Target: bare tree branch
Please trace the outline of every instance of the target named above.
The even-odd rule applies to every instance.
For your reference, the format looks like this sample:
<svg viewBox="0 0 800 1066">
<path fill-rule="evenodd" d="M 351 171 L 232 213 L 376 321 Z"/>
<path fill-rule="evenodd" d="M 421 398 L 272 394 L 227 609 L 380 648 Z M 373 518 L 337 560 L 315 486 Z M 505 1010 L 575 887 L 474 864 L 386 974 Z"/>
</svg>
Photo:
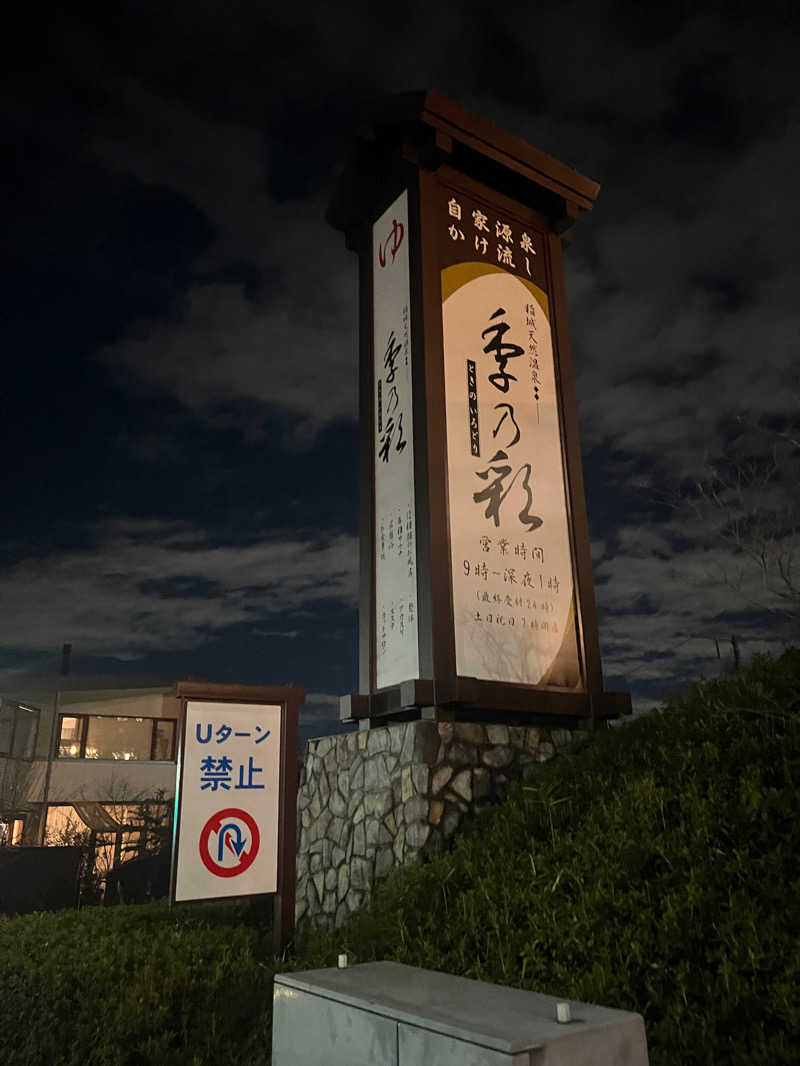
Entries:
<svg viewBox="0 0 800 1066">
<path fill-rule="evenodd" d="M 777 622 L 800 630 L 800 502 L 797 495 L 800 484 L 800 418 L 778 430 L 742 415 L 736 419 L 743 431 L 727 455 L 714 458 L 705 457 L 705 476 L 649 496 L 670 507 L 678 518 L 691 525 L 691 535 L 709 550 L 722 548 L 729 561 L 713 563 L 719 580 L 749 606 L 772 616 Z M 800 411 L 800 390 L 796 397 Z"/>
</svg>

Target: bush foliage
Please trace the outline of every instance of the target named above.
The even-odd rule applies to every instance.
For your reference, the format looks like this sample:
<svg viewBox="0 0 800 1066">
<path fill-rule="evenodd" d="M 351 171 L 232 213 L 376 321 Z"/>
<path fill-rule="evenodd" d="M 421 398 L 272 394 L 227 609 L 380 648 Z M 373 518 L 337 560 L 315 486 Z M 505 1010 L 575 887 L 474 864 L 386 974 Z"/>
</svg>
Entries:
<svg viewBox="0 0 800 1066">
<path fill-rule="evenodd" d="M 5 1066 L 192 1066 L 227 1060 L 233 1048 L 238 1061 L 256 1066 L 269 1061 L 272 974 L 281 961 L 270 957 L 269 904 L 224 903 L 193 905 L 170 912 L 165 900 L 150 904 L 45 913 L 0 920 L 0 1062 Z"/>
<path fill-rule="evenodd" d="M 371 905 L 333 935 L 305 932 L 290 959 L 270 958 L 263 904 L 195 907 L 170 913 L 163 904 L 0 920 L 0 1042 L 13 1041 L 1 1061 L 9 1066 L 201 1066 L 223 1056 L 256 1065 L 268 1061 L 272 973 L 335 964 L 336 954 L 346 950 L 352 963 L 384 958 L 643 1013 L 652 1066 L 795 1064 L 800 1040 L 800 838 L 796 790 L 800 775 L 800 649 L 791 649 L 777 660 L 759 656 L 737 676 L 699 685 L 686 699 L 669 699 L 662 710 L 617 730 L 597 731 L 580 749 L 538 767 L 534 778 L 511 788 L 507 801 L 474 817 L 451 851 L 391 876 L 378 887 Z"/>
</svg>

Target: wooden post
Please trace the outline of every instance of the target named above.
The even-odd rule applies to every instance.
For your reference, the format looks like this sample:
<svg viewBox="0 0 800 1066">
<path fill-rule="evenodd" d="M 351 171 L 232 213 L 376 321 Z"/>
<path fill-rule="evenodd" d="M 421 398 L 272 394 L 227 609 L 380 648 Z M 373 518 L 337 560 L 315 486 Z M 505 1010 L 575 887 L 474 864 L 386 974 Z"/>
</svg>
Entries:
<svg viewBox="0 0 800 1066">
<path fill-rule="evenodd" d="M 273 909 L 273 954 L 281 955 L 294 937 L 296 873 L 296 859 L 297 747 L 299 706 L 303 696 L 298 690 L 292 690 L 295 698 L 282 703 L 282 731 L 283 749 L 281 759 L 281 807 L 278 846 L 278 890 L 274 898 Z"/>
</svg>

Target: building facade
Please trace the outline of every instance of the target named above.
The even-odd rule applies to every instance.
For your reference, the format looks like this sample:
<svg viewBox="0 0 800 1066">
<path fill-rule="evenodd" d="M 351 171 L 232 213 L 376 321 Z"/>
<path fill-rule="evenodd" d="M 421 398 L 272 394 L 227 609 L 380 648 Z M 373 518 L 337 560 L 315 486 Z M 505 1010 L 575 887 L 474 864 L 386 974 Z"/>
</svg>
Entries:
<svg viewBox="0 0 800 1066">
<path fill-rule="evenodd" d="M 155 828 L 166 830 L 175 787 L 179 712 L 178 683 L 172 680 L 144 679 L 133 687 L 129 678 L 63 677 L 27 681 L 17 690 L 3 693 L 0 708 L 0 844 L 34 846 L 82 843 L 93 848 L 96 871 L 101 878 L 112 868 L 147 851 Z"/>
</svg>

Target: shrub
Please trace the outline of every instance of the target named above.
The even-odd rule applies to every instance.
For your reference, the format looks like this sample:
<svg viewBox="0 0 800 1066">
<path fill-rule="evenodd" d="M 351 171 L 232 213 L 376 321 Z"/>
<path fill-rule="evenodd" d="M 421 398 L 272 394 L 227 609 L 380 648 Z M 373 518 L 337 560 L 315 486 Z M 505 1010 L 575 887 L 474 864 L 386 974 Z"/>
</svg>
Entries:
<svg viewBox="0 0 800 1066">
<path fill-rule="evenodd" d="M 238 1060 L 255 1065 L 269 1062 L 271 989 L 274 961 L 269 957 L 269 923 L 262 920 L 269 904 L 245 906 L 241 904 L 194 905 L 171 911 L 163 901 L 144 905 L 31 915 L 14 919 L 0 919 L 0 1054 L 2 1066 L 191 1066 L 214 1062 L 235 1047 Z"/>
<path fill-rule="evenodd" d="M 800 1020 L 800 827 L 795 790 L 800 779 L 800 650 L 792 649 L 776 660 L 761 656 L 737 676 L 704 684 L 652 715 L 618 730 L 599 731 L 580 749 L 540 766 L 534 779 L 511 788 L 506 804 L 481 812 L 459 836 L 452 851 L 390 876 L 378 886 L 372 903 L 335 934 L 305 934 L 290 958 L 270 957 L 269 903 L 195 905 L 170 911 L 163 903 L 0 920 L 0 1062 L 7 1066 L 196 1066 L 234 1060 L 258 1066 L 269 1061 L 272 973 L 331 965 L 342 950 L 356 963 L 381 958 L 642 1012 L 653 1065 L 779 1066 L 796 1062 Z"/>
<path fill-rule="evenodd" d="M 383 958 L 635 1011 L 644 1014 L 652 1065 L 717 1063 L 773 1066 L 796 1062 L 800 1031 L 800 821 L 797 817 L 797 784 L 800 779 L 800 650 L 792 649 L 776 661 L 760 656 L 739 676 L 698 685 L 686 700 L 671 699 L 663 710 L 618 730 L 600 731 L 580 750 L 543 765 L 534 781 L 513 787 L 504 806 L 481 813 L 458 839 L 452 852 L 391 878 L 378 888 L 373 904 L 332 937 L 317 936 L 305 943 L 306 954 L 320 960 L 348 950 L 354 962 Z"/>
</svg>

